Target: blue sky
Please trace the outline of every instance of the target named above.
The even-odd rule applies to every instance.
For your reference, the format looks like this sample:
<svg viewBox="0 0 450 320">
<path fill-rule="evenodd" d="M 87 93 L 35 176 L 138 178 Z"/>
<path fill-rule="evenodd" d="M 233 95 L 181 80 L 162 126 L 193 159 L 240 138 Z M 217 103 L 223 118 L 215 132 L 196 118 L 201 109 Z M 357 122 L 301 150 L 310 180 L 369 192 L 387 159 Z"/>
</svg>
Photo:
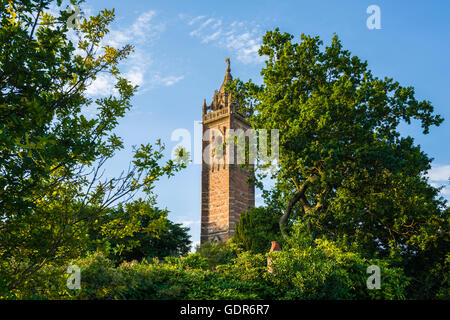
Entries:
<svg viewBox="0 0 450 320">
<path fill-rule="evenodd" d="M 115 157 L 108 168 L 113 175 L 128 167 L 132 146 L 155 141 L 159 138 L 167 144 L 168 154 L 178 141 L 171 141 L 172 131 L 184 127 L 194 136 L 194 121 L 201 121 L 201 109 L 204 97 L 210 102 L 215 89 L 219 89 L 226 69 L 224 57 L 230 57 L 233 76 L 245 81 L 250 78 L 259 83 L 263 59 L 256 54 L 264 32 L 279 27 L 281 31 L 291 33 L 298 39 L 301 33 L 320 36 L 327 45 L 335 32 L 340 37 L 345 48 L 369 63 L 370 68 L 376 76 L 393 78 L 405 86 L 415 86 L 417 98 L 430 100 L 438 113 L 447 119 L 439 128 L 432 128 L 430 135 L 423 135 L 418 124 L 400 127 L 403 134 L 412 136 L 427 154 L 434 158 L 433 169 L 429 174 L 432 184 L 448 186 L 450 174 L 450 150 L 447 139 L 450 135 L 449 81 L 450 63 L 450 1 L 330 1 L 279 1 L 214 1 L 198 0 L 194 1 L 88 0 L 84 9 L 88 13 L 95 13 L 104 8 L 116 8 L 116 19 L 106 42 L 117 45 L 133 44 L 137 51 L 120 67 L 124 74 L 141 88 L 133 100 L 133 109 L 120 123 L 117 132 L 124 140 L 126 149 Z M 170 210 L 170 219 L 190 227 L 193 242 L 198 242 L 200 237 L 200 165 L 194 164 L 170 180 L 162 180 L 156 189 L 159 206 Z M 378 5 L 381 11 L 381 29 L 369 30 L 365 23 L 370 14 L 365 11 L 371 5 Z M 96 96 L 106 94 L 112 89 L 110 79 L 104 77 L 97 80 L 89 89 L 89 95 Z M 442 191 L 443 196 L 450 199 L 450 187 Z M 262 202 L 257 196 L 257 204 Z"/>
</svg>

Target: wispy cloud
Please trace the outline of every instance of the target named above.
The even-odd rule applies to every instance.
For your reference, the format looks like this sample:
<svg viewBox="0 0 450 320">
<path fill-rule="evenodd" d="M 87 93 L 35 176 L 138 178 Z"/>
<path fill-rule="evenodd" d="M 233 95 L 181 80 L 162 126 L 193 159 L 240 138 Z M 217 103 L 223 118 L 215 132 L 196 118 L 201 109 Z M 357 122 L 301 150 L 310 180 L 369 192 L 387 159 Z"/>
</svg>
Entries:
<svg viewBox="0 0 450 320">
<path fill-rule="evenodd" d="M 258 25 L 250 22 L 242 22 L 236 21 L 229 24 L 224 24 L 223 19 L 203 16 L 198 16 L 193 18 L 181 15 L 181 19 L 185 20 L 190 29 L 194 29 L 189 32 L 189 36 L 197 38 L 203 43 L 210 43 L 227 49 L 234 54 L 239 61 L 246 64 L 257 63 L 264 61 L 264 57 L 259 56 L 258 52 L 261 43 L 263 32 Z"/>
<path fill-rule="evenodd" d="M 256 194 L 255 197 L 255 203 L 256 207 L 260 206 L 264 206 L 265 202 L 264 204 L 264 198 L 263 200 L 262 194 Z"/>
<path fill-rule="evenodd" d="M 200 220 L 192 221 L 194 220 L 187 220 L 179 222 L 183 225 L 181 226 L 188 227 L 195 224 L 200 224 Z"/>
<path fill-rule="evenodd" d="M 156 11 L 150 10 L 141 14 L 135 19 L 131 25 L 121 25 L 120 28 L 112 29 L 103 41 L 102 45 L 109 45 L 118 48 L 130 43 L 134 48 L 134 52 L 120 66 L 124 76 L 134 85 L 139 86 L 138 94 L 142 93 L 153 88 L 163 86 L 171 86 L 184 79 L 184 75 L 170 75 L 160 76 L 161 72 L 153 62 L 152 56 L 150 52 L 152 47 L 164 32 L 166 28 L 165 23 L 158 21 Z M 114 85 L 116 80 L 110 75 L 101 75 L 91 84 L 87 91 L 90 96 L 103 96 L 115 93 Z"/>
<path fill-rule="evenodd" d="M 165 31 L 165 24 L 154 19 L 157 15 L 156 11 L 150 10 L 139 15 L 131 25 L 119 29 L 111 30 L 109 34 L 105 38 L 104 43 L 116 47 L 130 43 L 137 46 L 150 44 L 159 38 L 161 34 Z"/>
<path fill-rule="evenodd" d="M 448 181 L 450 177 L 450 165 L 437 165 L 432 167 L 432 168 L 428 174 L 429 179 L 432 181 Z"/>
<path fill-rule="evenodd" d="M 171 86 L 176 84 L 184 79 L 184 76 L 162 76 L 157 74 L 153 76 L 152 81 L 157 84 L 161 84 L 165 86 Z"/>
<path fill-rule="evenodd" d="M 441 194 L 443 194 L 445 196 L 450 197 L 450 188 L 446 186 L 447 187 L 445 187 L 441 190 Z"/>
<path fill-rule="evenodd" d="M 114 94 L 115 90 L 114 86 L 115 82 L 113 77 L 111 75 L 107 74 L 99 74 L 95 80 L 87 87 L 86 94 L 90 96 L 101 96 L 109 94 Z"/>
<path fill-rule="evenodd" d="M 188 25 L 192 25 L 201 20 L 205 18 L 205 16 L 198 16 L 192 19 L 188 22 Z M 179 16 L 182 18 L 185 16 Z"/>
</svg>

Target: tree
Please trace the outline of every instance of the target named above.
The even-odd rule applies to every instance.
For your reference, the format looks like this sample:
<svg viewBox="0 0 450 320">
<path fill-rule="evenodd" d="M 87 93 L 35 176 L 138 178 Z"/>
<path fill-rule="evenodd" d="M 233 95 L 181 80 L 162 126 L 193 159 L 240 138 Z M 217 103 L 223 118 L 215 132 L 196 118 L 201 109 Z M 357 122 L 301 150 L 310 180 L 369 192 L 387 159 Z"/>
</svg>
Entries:
<svg viewBox="0 0 450 320">
<path fill-rule="evenodd" d="M 374 76 L 368 68 L 368 64 L 344 49 L 338 37 L 334 36 L 330 45 L 323 48 L 320 38 L 302 35 L 299 43 L 293 43 L 293 36 L 276 29 L 265 34 L 259 53 L 267 57 L 265 66 L 261 72 L 264 82 L 260 87 L 251 82 L 244 83 L 238 79 L 229 87 L 244 107 L 255 112 L 248 119 L 255 129 L 280 129 L 280 148 L 279 170 L 270 176 L 276 181 L 274 191 L 266 198 L 281 202 L 284 210 L 279 222 L 283 236 L 287 238 L 289 221 L 295 217 L 306 223 L 312 240 L 325 236 L 331 239 L 345 239 L 357 243 L 364 254 L 370 257 L 388 257 L 397 260 L 414 279 L 413 283 L 418 289 L 428 283 L 433 287 L 427 296 L 434 294 L 438 280 L 426 281 L 424 277 L 430 270 L 442 269 L 448 238 L 448 214 L 445 210 L 445 201 L 438 197 L 439 190 L 430 185 L 425 175 L 430 168 L 431 160 L 410 137 L 402 137 L 398 130 L 399 123 L 415 120 L 421 124 L 424 134 L 428 133 L 431 126 L 440 125 L 444 119 L 433 113 L 434 108 L 429 101 L 417 101 L 412 87 L 403 87 L 391 78 L 380 79 Z M 265 162 L 258 165 L 264 169 Z M 259 174 L 259 179 L 268 174 Z M 419 261 L 424 262 L 417 267 Z"/>
<path fill-rule="evenodd" d="M 150 260 L 155 257 L 160 258 L 164 258 L 170 256 L 182 256 L 189 253 L 191 242 L 188 232 L 189 228 L 184 227 L 167 219 L 168 211 L 162 210 L 147 202 L 139 200 L 109 209 L 99 226 L 90 232 L 93 243 L 97 245 L 93 247 L 93 252 L 97 249 L 103 249 L 106 245 L 110 253 L 109 258 L 118 263 L 135 260 L 140 261 L 144 258 Z M 123 236 L 114 234 L 107 234 L 112 230 L 117 230 L 121 229 L 122 225 L 116 225 L 116 228 L 109 228 L 108 225 L 117 221 L 122 221 L 126 218 L 126 225 L 132 226 L 132 232 L 127 232 L 127 236 Z"/>
<path fill-rule="evenodd" d="M 276 211 L 270 209 L 270 207 L 256 207 L 244 212 L 240 215 L 240 219 L 233 236 L 233 242 L 245 251 L 249 251 L 253 253 L 267 253 L 270 249 L 272 241 L 280 241 L 281 237 L 279 225 L 278 223 L 280 214 Z"/>
<path fill-rule="evenodd" d="M 184 163 L 162 162 L 164 146 L 159 140 L 155 145 L 142 145 L 135 150 L 134 158 L 128 170 L 118 177 L 110 179 L 101 178 L 104 163 L 123 147 L 122 140 L 113 133 L 119 119 L 131 108 L 130 100 L 137 88 L 120 75 L 119 64 L 134 49 L 129 45 L 117 49 L 103 44 L 102 40 L 108 32 L 108 25 L 114 18 L 114 10 L 103 10 L 98 15 L 83 19 L 77 31 L 73 32 L 68 29 L 67 22 L 70 15 L 62 6 L 61 1 L 39 0 L 22 1 L 0 1 L 0 144 L 0 287 L 14 294 L 27 286 L 42 268 L 66 263 L 69 259 L 77 257 L 89 247 L 87 232 L 91 226 L 96 224 L 107 208 L 129 200 L 138 192 L 144 192 L 146 200 L 152 202 L 154 198 L 152 192 L 155 182 L 162 176 L 171 176 L 183 167 Z M 100 73 L 108 73 L 115 80 L 115 93 L 93 100 L 86 95 L 86 89 Z M 86 107 L 96 108 L 96 114 L 92 118 L 86 115 Z M 61 11 L 53 15 L 48 11 L 51 3 Z M 80 5 L 83 1 L 71 0 L 72 5 Z M 131 228 L 123 228 L 122 236 Z"/>
<path fill-rule="evenodd" d="M 173 221 L 167 220 L 167 231 L 156 237 L 148 240 L 147 245 L 144 241 L 140 249 L 141 253 L 140 256 L 145 257 L 155 257 L 162 258 L 172 256 L 178 257 L 187 255 L 190 251 L 192 242 L 188 233 L 189 231 L 189 227 L 183 227 L 182 224 L 171 222 Z"/>
</svg>

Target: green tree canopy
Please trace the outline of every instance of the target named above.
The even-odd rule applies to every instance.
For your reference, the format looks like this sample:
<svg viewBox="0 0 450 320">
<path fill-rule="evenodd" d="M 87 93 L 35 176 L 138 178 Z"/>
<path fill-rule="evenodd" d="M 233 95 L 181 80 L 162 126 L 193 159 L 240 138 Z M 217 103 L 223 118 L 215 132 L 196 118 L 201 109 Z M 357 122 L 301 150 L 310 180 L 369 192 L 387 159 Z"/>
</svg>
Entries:
<svg viewBox="0 0 450 320">
<path fill-rule="evenodd" d="M 145 258 L 149 261 L 153 258 L 164 258 L 170 256 L 183 256 L 189 253 L 191 244 L 190 235 L 188 234 L 189 228 L 173 222 L 167 219 L 168 211 L 160 209 L 153 204 L 138 200 L 108 209 L 102 220 L 97 227 L 90 230 L 90 236 L 93 241 L 92 251 L 106 249 L 109 251 L 109 257 L 117 263 L 136 260 L 140 261 Z M 132 229 L 123 236 L 123 225 Z M 116 222 L 121 221 L 122 225 Z"/>
<path fill-rule="evenodd" d="M 69 14 L 61 1 L 39 0 L 0 1 L 0 245 L 0 286 L 10 292 L 27 286 L 27 282 L 42 268 L 54 264 L 59 265 L 77 257 L 89 247 L 87 230 L 100 221 L 106 209 L 133 198 L 138 192 L 143 192 L 146 202 L 153 203 L 154 197 L 152 193 L 155 182 L 162 176 L 171 176 L 183 167 L 184 163 L 162 162 L 164 146 L 159 142 L 154 146 L 149 144 L 136 148 L 129 169 L 116 178 L 103 178 L 104 163 L 123 147 L 122 140 L 113 133 L 119 121 L 131 107 L 131 99 L 137 88 L 120 75 L 119 64 L 134 50 L 129 44 L 119 49 L 104 44 L 103 40 L 114 17 L 114 10 L 104 10 L 94 16 L 83 18 L 76 32 L 68 29 Z M 101 72 L 109 74 L 115 83 L 115 93 L 94 100 L 86 94 L 86 90 Z M 126 225 L 127 219 L 111 222 L 111 229 L 121 224 L 123 237 L 134 229 Z M 95 116 L 87 116 L 87 107 L 95 111 Z M 83 1 L 71 0 L 72 5 L 80 5 Z"/>
<path fill-rule="evenodd" d="M 265 34 L 259 53 L 267 58 L 262 72 L 263 84 L 259 86 L 250 81 L 246 83 L 236 79 L 230 88 L 244 107 L 255 112 L 248 118 L 254 129 L 279 129 L 280 137 L 278 170 L 270 176 L 277 182 L 273 192 L 266 193 L 267 200 L 280 203 L 283 211 L 280 221 L 281 232 L 287 237 L 289 220 L 296 216 L 307 224 L 312 238 L 346 239 L 359 245 L 366 255 L 398 259 L 415 278 L 415 285 L 424 286 L 426 272 L 442 267 L 448 241 L 448 216 L 443 199 L 438 196 L 439 190 L 430 185 L 425 175 L 430 168 L 431 160 L 411 138 L 402 136 L 398 128 L 401 123 L 419 122 L 426 135 L 431 127 L 440 125 L 444 119 L 434 113 L 434 109 L 430 102 L 417 100 L 413 87 L 404 87 L 390 78 L 378 79 L 368 68 L 368 64 L 344 49 L 338 37 L 334 36 L 329 46 L 323 47 L 320 38 L 302 35 L 299 43 L 293 42 L 293 36 L 276 29 Z M 259 162 L 259 168 L 263 169 L 266 164 Z M 420 269 L 414 266 L 422 260 Z"/>
</svg>

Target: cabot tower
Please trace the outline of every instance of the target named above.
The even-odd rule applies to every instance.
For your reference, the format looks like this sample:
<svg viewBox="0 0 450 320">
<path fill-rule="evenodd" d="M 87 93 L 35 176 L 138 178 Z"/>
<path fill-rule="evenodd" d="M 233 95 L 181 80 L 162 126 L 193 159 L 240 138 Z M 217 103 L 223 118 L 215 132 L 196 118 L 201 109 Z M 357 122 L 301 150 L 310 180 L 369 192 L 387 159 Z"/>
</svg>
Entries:
<svg viewBox="0 0 450 320">
<path fill-rule="evenodd" d="M 237 151 L 233 154 L 234 161 L 227 161 L 226 148 L 219 154 L 214 146 L 225 145 L 227 133 L 230 129 L 247 131 L 251 127 L 245 119 L 244 114 L 240 112 L 238 103 L 226 92 L 225 85 L 233 80 L 230 67 L 230 60 L 226 58 L 227 68 L 223 83 L 219 90 L 215 91 L 210 106 L 204 100 L 202 121 L 203 133 L 202 155 L 201 232 L 201 243 L 225 241 L 232 237 L 242 211 L 250 209 L 255 203 L 255 196 L 254 185 L 249 182 L 250 172 L 243 168 L 236 160 Z"/>
</svg>

